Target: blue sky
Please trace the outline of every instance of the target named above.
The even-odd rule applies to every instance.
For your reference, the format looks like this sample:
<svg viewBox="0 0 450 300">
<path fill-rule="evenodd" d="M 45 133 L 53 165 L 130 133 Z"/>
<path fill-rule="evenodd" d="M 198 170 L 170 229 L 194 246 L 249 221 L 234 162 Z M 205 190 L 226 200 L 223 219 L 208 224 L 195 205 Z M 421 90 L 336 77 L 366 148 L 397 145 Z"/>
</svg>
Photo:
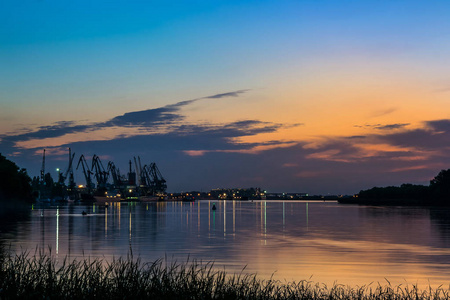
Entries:
<svg viewBox="0 0 450 300">
<path fill-rule="evenodd" d="M 352 193 L 377 185 L 398 185 L 405 182 L 425 184 L 442 169 L 448 169 L 448 133 L 450 80 L 447 65 L 450 51 L 450 4 L 444 1 L 220 1 L 44 1 L 0 1 L 0 152 L 29 170 L 30 175 L 38 175 L 43 148 L 47 149 L 48 170 L 65 167 L 68 148 L 87 157 L 96 154 L 125 168 L 128 160 L 139 154 L 143 160 L 155 161 L 167 179 L 170 191 L 235 187 L 259 186 L 270 191 L 294 191 L 314 193 Z"/>
</svg>

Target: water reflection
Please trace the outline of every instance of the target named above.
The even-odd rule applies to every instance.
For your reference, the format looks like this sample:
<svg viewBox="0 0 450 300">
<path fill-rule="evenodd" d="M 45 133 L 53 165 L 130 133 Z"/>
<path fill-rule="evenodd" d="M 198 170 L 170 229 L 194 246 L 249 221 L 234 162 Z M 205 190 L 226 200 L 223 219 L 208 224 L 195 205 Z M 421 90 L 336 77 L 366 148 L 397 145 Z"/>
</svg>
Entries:
<svg viewBox="0 0 450 300">
<path fill-rule="evenodd" d="M 450 248 L 450 210 L 446 209 L 432 208 L 429 212 L 431 227 L 436 230 L 437 237 L 434 237 L 441 243 L 441 247 Z"/>
<path fill-rule="evenodd" d="M 228 202 L 224 201 L 223 204 L 224 208 L 223 206 L 223 231 L 225 237 L 226 235 L 226 203 Z"/>
<path fill-rule="evenodd" d="M 60 253 L 59 252 L 59 208 L 57 208 L 56 217 L 56 254 Z"/>
<path fill-rule="evenodd" d="M 240 272 L 245 265 L 247 270 L 268 278 L 273 275 L 276 279 L 297 280 L 307 279 L 313 274 L 313 280 L 330 284 L 336 281 L 346 284 L 366 284 L 373 281 L 383 282 L 385 277 L 395 284 L 404 283 L 405 278 L 410 283 L 435 284 L 446 284 L 450 274 L 450 209 L 430 209 L 416 208 L 345 206 L 336 203 L 287 201 L 283 202 L 257 201 L 214 201 L 217 210 L 212 210 L 213 202 L 199 201 L 194 203 L 172 202 L 144 203 L 111 203 L 107 206 L 89 205 L 69 205 L 33 207 L 19 213 L 17 218 L 1 218 L 0 242 L 10 244 L 13 249 L 55 249 L 58 257 L 79 258 L 83 256 L 109 258 L 128 255 L 130 249 L 144 260 L 152 261 L 164 257 L 174 258 L 183 261 L 188 257 L 207 261 L 214 260 L 217 267 L 225 266 L 226 270 Z M 81 211 L 88 211 L 86 216 Z"/>
<path fill-rule="evenodd" d="M 306 224 L 308 230 L 309 224 L 309 210 L 308 203 L 306 203 Z"/>
</svg>

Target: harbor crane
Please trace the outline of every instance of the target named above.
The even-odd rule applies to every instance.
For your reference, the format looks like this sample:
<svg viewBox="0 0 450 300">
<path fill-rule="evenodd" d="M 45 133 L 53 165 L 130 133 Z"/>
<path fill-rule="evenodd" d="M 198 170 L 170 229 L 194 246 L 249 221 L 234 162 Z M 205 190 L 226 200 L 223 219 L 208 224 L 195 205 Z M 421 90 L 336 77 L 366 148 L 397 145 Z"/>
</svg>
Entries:
<svg viewBox="0 0 450 300">
<path fill-rule="evenodd" d="M 105 170 L 99 156 L 98 156 L 94 154 L 93 158 L 92 159 L 92 163 L 91 170 L 95 170 L 94 174 L 97 182 L 97 188 L 105 188 L 108 180 L 109 174 L 109 172 Z"/>
<path fill-rule="evenodd" d="M 69 189 L 73 189 L 75 186 L 74 176 L 73 171 L 73 160 L 75 156 L 75 153 L 72 154 L 71 152 L 71 148 L 69 148 L 69 162 L 68 167 L 64 173 L 60 173 L 59 176 L 58 180 L 59 184 L 64 185 L 66 179 L 69 177 L 69 181 L 68 186 Z"/>
<path fill-rule="evenodd" d="M 133 157 L 134 159 L 135 166 L 137 178 L 137 185 L 141 187 L 144 185 L 144 181 L 142 175 L 142 168 L 140 158 L 138 155 L 138 160 L 137 162 L 136 157 Z"/>
<path fill-rule="evenodd" d="M 86 185 L 88 193 L 90 193 L 92 185 L 91 174 L 93 174 L 94 173 L 90 170 L 85 158 L 84 155 L 81 155 L 76 169 L 78 170 L 80 164 L 82 165 L 83 173 L 85 177 L 86 181 Z"/>
<path fill-rule="evenodd" d="M 152 186 L 155 191 L 158 192 L 164 193 L 166 191 L 167 187 L 166 181 L 163 177 L 159 169 L 156 165 L 156 163 L 151 163 L 150 166 L 150 173 L 152 177 Z"/>
<path fill-rule="evenodd" d="M 148 166 L 146 165 L 145 164 L 142 170 L 142 177 L 145 183 L 145 184 L 148 188 L 148 192 L 152 195 L 156 195 L 161 194 L 166 192 L 167 186 L 166 181 L 163 177 L 161 173 L 156 165 L 156 163 L 152 163 Z"/>
<path fill-rule="evenodd" d="M 115 165 L 112 161 L 109 161 L 107 167 L 107 172 L 110 173 L 113 179 L 113 183 L 115 188 L 119 188 L 123 185 L 123 181 L 120 175 L 119 169 L 116 168 Z"/>
</svg>

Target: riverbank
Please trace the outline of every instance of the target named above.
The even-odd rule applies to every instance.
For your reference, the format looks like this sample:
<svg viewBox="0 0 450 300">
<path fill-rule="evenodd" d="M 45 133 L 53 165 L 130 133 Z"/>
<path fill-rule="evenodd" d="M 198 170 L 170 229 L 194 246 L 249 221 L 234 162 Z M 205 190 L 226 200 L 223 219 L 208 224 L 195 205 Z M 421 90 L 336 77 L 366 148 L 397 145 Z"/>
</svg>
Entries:
<svg viewBox="0 0 450 300">
<path fill-rule="evenodd" d="M 180 263 L 160 260 L 148 263 L 131 257 L 115 259 L 111 262 L 106 262 L 100 259 L 65 260 L 58 262 L 48 254 L 32 253 L 11 254 L 2 248 L 0 255 L 0 299 L 33 299 L 38 298 L 51 299 L 198 299 L 329 299 L 450 299 L 450 290 L 442 288 L 421 290 L 415 285 L 391 286 L 387 280 L 386 285 L 370 285 L 353 287 L 336 284 L 330 287 L 307 280 L 296 282 L 284 282 L 272 280 L 262 280 L 253 274 L 244 274 L 245 270 L 238 274 L 228 274 L 224 271 L 215 269 L 213 263 L 202 263 L 195 261 Z"/>
<path fill-rule="evenodd" d="M 424 207 L 437 206 L 447 207 L 450 206 L 450 202 L 445 199 L 425 199 L 403 198 L 374 198 L 354 197 L 349 198 L 343 198 L 336 200 L 341 204 L 356 204 L 360 205 L 383 206 L 420 206 Z"/>
</svg>

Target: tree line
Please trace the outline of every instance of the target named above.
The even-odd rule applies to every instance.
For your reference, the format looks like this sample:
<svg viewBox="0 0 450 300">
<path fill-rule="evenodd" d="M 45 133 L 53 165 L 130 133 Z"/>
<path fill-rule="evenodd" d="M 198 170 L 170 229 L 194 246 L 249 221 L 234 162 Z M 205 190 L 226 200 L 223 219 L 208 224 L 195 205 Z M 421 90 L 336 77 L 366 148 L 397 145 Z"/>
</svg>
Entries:
<svg viewBox="0 0 450 300">
<path fill-rule="evenodd" d="M 20 168 L 13 162 L 9 160 L 4 156 L 0 152 L 0 201 L 6 201 L 12 199 L 18 199 L 26 201 L 32 201 L 33 199 L 31 182 L 32 180 L 28 175 L 26 169 Z"/>
<path fill-rule="evenodd" d="M 44 174 L 43 180 L 36 176 L 32 178 L 28 175 L 25 168 L 20 168 L 12 161 L 8 159 L 0 153 L 0 202 L 9 202 L 12 200 L 17 200 L 20 202 L 33 202 L 38 198 L 61 199 L 65 196 L 66 190 L 63 184 L 59 183 L 58 181 L 54 181 L 50 173 Z"/>
<path fill-rule="evenodd" d="M 358 198 L 362 199 L 377 200 L 395 200 L 414 201 L 419 204 L 446 204 L 450 205 L 450 169 L 442 170 L 431 180 L 428 186 L 423 185 L 403 184 L 400 186 L 376 187 L 366 190 L 361 190 L 358 195 Z"/>
</svg>

